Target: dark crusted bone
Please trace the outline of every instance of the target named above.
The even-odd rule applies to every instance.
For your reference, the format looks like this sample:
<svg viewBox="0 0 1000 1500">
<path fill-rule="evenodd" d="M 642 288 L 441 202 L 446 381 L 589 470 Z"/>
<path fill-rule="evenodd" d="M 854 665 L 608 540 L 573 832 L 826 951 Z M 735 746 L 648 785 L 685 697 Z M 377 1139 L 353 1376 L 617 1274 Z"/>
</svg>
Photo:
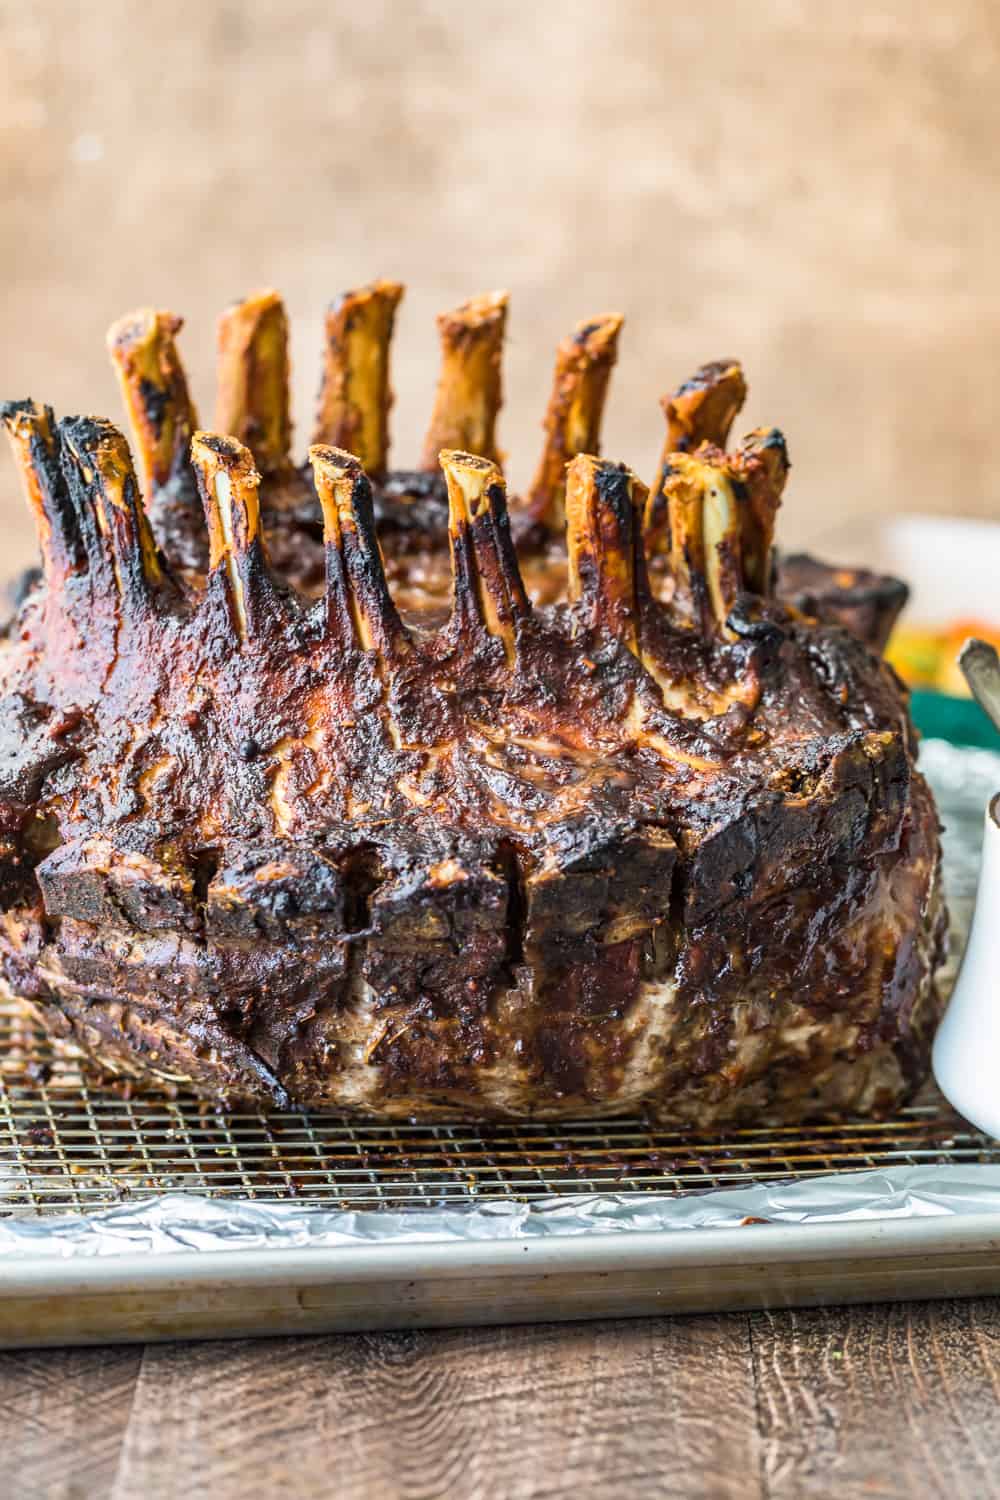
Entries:
<svg viewBox="0 0 1000 1500">
<path fill-rule="evenodd" d="M 69 418 L 59 424 L 63 473 L 84 551 L 92 594 L 115 598 L 114 608 L 126 616 L 142 615 L 150 608 L 155 590 L 163 575 L 152 533 L 143 508 L 127 442 L 111 423 L 93 418 Z"/>
<path fill-rule="evenodd" d="M 568 559 L 568 598 L 578 605 L 588 627 L 610 631 L 638 653 L 640 615 L 649 595 L 642 535 L 642 517 L 647 495 L 646 487 L 627 468 L 581 453 L 569 466 L 566 493 L 566 524 Z"/>
<path fill-rule="evenodd" d="M 392 398 L 389 374 L 389 352 L 396 310 L 405 288 L 399 283 L 381 280 L 359 290 L 346 292 L 331 305 L 326 315 L 323 377 L 317 408 L 314 442 L 340 448 L 354 455 L 371 477 L 382 477 L 386 468 L 389 444 L 388 419 Z"/>
<path fill-rule="evenodd" d="M 199 431 L 192 441 L 192 460 L 196 470 L 209 533 L 209 564 L 211 576 L 223 581 L 236 630 L 242 640 L 257 632 L 274 609 L 275 593 L 262 543 L 258 491 L 260 479 L 249 451 L 234 439 Z"/>
<path fill-rule="evenodd" d="M 236 438 L 250 448 L 261 473 L 278 473 L 288 465 L 291 437 L 289 390 L 288 324 L 283 302 L 276 292 L 267 289 L 251 295 L 227 309 L 219 320 L 217 394 L 215 430 Z"/>
<path fill-rule="evenodd" d="M 471 644 L 481 632 L 502 639 L 509 659 L 513 658 L 517 623 L 530 609 L 511 539 L 504 481 L 495 463 L 469 453 L 445 451 L 439 457 L 447 481 L 454 598 L 453 617 L 461 634 L 467 634 Z"/>
<path fill-rule="evenodd" d="M 646 525 L 649 544 L 659 550 L 668 551 L 670 547 L 666 508 L 663 502 L 663 487 L 669 471 L 671 455 L 677 452 L 693 452 L 706 442 L 724 450 L 734 420 L 746 400 L 747 388 L 741 365 L 737 361 L 719 360 L 702 366 L 674 392 L 660 399 L 667 425 L 667 431 L 655 482 L 651 489 L 651 503 Z"/>
<path fill-rule="evenodd" d="M 505 292 L 497 292 L 470 300 L 437 320 L 441 339 L 441 369 L 431 420 L 424 444 L 421 468 L 432 472 L 436 470 L 440 451 L 447 449 L 463 450 L 497 463 L 501 462 L 495 434 L 497 417 L 502 403 L 501 364 L 508 300 Z"/>
<path fill-rule="evenodd" d="M 724 449 L 733 421 L 746 400 L 747 388 L 741 365 L 738 361 L 720 360 L 702 366 L 672 394 L 662 398 L 661 402 L 668 427 L 664 459 L 672 452 L 692 452 L 705 441 Z"/>
<path fill-rule="evenodd" d="M 756 430 L 746 437 L 731 457 L 731 470 L 736 481 L 743 486 L 746 502 L 739 508 L 743 573 L 747 588 L 761 595 L 772 593 L 772 558 L 775 523 L 789 469 L 787 449 L 783 435 L 774 428 Z"/>
<path fill-rule="evenodd" d="M 358 459 L 336 447 L 314 444 L 309 453 L 323 514 L 326 555 L 326 607 L 329 630 L 342 644 L 352 640 L 365 651 L 375 649 L 388 656 L 399 648 L 404 632 L 388 590 L 380 549 L 375 532 L 371 485 Z"/>
<path fill-rule="evenodd" d="M 620 314 L 610 314 L 580 323 L 573 334 L 558 346 L 552 391 L 544 422 L 545 446 L 529 492 L 528 503 L 531 514 L 551 532 L 560 533 L 565 523 L 566 464 L 580 453 L 599 455 L 601 424 L 610 375 L 616 359 L 619 333 L 624 320 Z"/>
<path fill-rule="evenodd" d="M 20 473 L 25 496 L 36 522 L 44 573 L 50 588 L 58 589 L 66 575 L 82 563 L 82 549 L 75 510 L 71 504 L 59 466 L 58 443 L 52 410 L 30 400 L 0 406 L 0 417 L 4 421 Z"/>
</svg>

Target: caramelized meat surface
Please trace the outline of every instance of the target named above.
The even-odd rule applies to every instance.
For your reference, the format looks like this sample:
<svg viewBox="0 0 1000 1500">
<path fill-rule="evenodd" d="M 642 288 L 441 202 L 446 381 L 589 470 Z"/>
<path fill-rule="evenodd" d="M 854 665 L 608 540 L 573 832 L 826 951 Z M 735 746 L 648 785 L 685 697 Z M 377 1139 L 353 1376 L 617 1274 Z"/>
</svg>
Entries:
<svg viewBox="0 0 1000 1500">
<path fill-rule="evenodd" d="M 615 314 L 586 322 L 560 347 L 541 460 L 527 498 L 508 502 L 496 438 L 506 297 L 476 298 L 440 320 L 443 366 L 419 471 L 389 469 L 389 342 L 402 288 L 383 281 L 340 298 L 329 311 L 314 443 L 305 467 L 292 461 L 286 317 L 275 293 L 258 293 L 223 315 L 216 432 L 198 430 L 169 314 L 146 310 L 116 324 L 109 338 L 135 433 L 142 487 L 123 435 L 104 419 L 55 417 L 30 400 L 3 409 L 40 535 L 42 576 L 23 601 L 0 656 L 0 956 L 7 985 L 104 1066 L 190 1085 L 219 1100 L 294 1103 L 387 1117 L 575 1117 L 644 1109 L 661 1120 L 703 1126 L 890 1108 L 921 1081 L 939 1006 L 933 980 L 944 934 L 935 807 L 917 770 L 904 690 L 862 639 L 775 592 L 774 524 L 789 466 L 783 438 L 772 429 L 725 448 L 746 387 L 738 364 L 718 361 L 664 402 L 669 438 L 652 493 L 627 466 L 599 457 L 600 418 L 622 322 Z"/>
</svg>

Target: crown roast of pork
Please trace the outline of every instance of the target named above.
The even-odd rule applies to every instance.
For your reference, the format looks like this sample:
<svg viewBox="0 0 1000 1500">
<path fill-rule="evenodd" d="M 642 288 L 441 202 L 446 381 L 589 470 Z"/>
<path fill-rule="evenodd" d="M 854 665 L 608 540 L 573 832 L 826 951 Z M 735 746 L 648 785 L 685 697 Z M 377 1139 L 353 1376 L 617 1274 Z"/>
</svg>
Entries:
<svg viewBox="0 0 1000 1500">
<path fill-rule="evenodd" d="M 42 573 L 8 630 L 0 658 L 0 859 L 3 969 L 8 987 L 105 1068 L 188 1085 L 220 1101 L 327 1107 L 381 1117 L 582 1117 L 643 1110 L 660 1121 L 703 1126 L 891 1108 L 922 1079 L 939 1005 L 933 981 L 944 930 L 935 806 L 918 771 L 903 689 L 866 642 L 882 639 L 902 597 L 884 581 L 802 562 L 786 588 L 771 540 L 789 461 L 780 432 L 761 429 L 726 451 L 746 389 L 738 363 L 708 364 L 663 403 L 669 431 L 652 490 L 624 465 L 598 457 L 600 420 L 622 319 L 605 315 L 583 324 L 559 346 L 541 459 L 526 495 L 508 505 L 496 436 L 506 297 L 478 297 L 439 319 L 443 362 L 419 470 L 388 469 L 389 343 L 402 287 L 381 282 L 343 296 L 329 310 L 314 444 L 302 468 L 291 459 L 286 312 L 275 293 L 254 294 L 222 316 L 215 431 L 199 431 L 175 342 L 180 319 L 148 309 L 115 324 L 109 340 L 134 431 L 142 484 L 118 428 L 23 401 L 2 410 L 41 538 Z"/>
</svg>

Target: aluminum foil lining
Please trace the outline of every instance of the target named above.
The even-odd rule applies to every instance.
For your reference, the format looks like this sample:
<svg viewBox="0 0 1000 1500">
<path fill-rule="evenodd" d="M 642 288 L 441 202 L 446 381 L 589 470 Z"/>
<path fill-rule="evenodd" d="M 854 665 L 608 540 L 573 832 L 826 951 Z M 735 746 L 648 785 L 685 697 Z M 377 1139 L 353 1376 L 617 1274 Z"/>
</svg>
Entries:
<svg viewBox="0 0 1000 1500">
<path fill-rule="evenodd" d="M 566 1197 L 518 1204 L 504 1200 L 476 1209 L 338 1212 L 279 1203 L 212 1200 L 184 1194 L 169 1195 L 95 1214 L 0 1222 L 0 1254 L 7 1258 L 93 1258 L 138 1253 L 157 1256 L 189 1252 L 325 1249 L 379 1245 L 491 1242 L 571 1236 L 734 1228 L 749 1223 L 808 1225 L 891 1218 L 920 1218 L 1000 1212 L 1000 1166 L 975 1164 L 961 1167 L 924 1166 L 891 1172 L 849 1173 L 796 1182 L 672 1197 L 643 1194 Z"/>
<path fill-rule="evenodd" d="M 897 1170 L 839 1173 L 799 1181 L 675 1195 L 635 1194 L 576 1196 L 405 1211 L 338 1211 L 256 1200 L 232 1201 L 177 1193 L 125 1204 L 93 1214 L 0 1219 L 0 1258 L 90 1258 L 139 1253 L 151 1255 L 260 1249 L 276 1251 L 400 1243 L 440 1243 L 727 1228 L 754 1222 L 803 1225 L 878 1219 L 1000 1213 L 1000 1165 L 965 1163 L 902 1166 Z M 1000 787 L 1000 755 L 929 740 L 922 745 L 920 762 L 937 795 L 945 832 L 945 878 L 953 919 L 953 951 L 962 949 L 974 899 L 986 802 Z"/>
</svg>

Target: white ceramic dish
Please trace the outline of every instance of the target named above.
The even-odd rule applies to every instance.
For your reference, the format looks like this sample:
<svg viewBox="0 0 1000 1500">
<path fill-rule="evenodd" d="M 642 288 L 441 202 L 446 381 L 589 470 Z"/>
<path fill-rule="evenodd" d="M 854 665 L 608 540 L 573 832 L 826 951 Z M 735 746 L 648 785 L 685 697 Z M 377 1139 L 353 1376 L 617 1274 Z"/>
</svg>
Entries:
<svg viewBox="0 0 1000 1500">
<path fill-rule="evenodd" d="M 1000 1136 L 1000 793 L 991 800 L 986 813 L 981 869 L 975 911 L 963 960 L 946 1015 L 937 1034 L 933 1055 L 934 1075 L 943 1094 L 966 1119 L 990 1135 Z"/>
</svg>

